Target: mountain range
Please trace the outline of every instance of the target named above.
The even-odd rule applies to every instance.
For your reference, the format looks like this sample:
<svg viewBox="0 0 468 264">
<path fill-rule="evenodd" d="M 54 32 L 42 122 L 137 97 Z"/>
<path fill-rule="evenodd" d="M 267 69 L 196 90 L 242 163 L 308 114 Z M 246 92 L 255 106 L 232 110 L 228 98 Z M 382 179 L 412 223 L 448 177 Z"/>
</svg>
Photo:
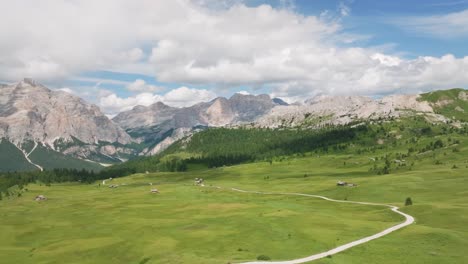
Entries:
<svg viewBox="0 0 468 264">
<path fill-rule="evenodd" d="M 189 107 L 177 108 L 158 102 L 149 106 L 136 106 L 131 110 L 119 113 L 111 120 L 95 105 L 86 102 L 82 99 L 67 92 L 51 90 L 31 79 L 25 79 L 17 83 L 0 86 L 0 165 L 0 171 L 64 168 L 76 168 L 99 169 L 105 166 L 141 156 L 157 154 L 179 139 L 186 137 L 197 131 L 212 127 L 268 127 L 273 128 L 296 127 L 312 129 L 328 125 L 337 125 L 414 115 L 424 115 L 429 122 L 451 122 L 455 125 L 467 121 L 468 101 L 468 91 L 461 89 L 454 89 L 415 95 L 392 95 L 377 99 L 361 96 L 318 96 L 307 100 L 303 103 L 290 105 L 278 98 L 271 98 L 267 95 L 247 95 L 235 93 L 231 98 L 219 97 L 211 101 L 199 103 Z"/>
</svg>

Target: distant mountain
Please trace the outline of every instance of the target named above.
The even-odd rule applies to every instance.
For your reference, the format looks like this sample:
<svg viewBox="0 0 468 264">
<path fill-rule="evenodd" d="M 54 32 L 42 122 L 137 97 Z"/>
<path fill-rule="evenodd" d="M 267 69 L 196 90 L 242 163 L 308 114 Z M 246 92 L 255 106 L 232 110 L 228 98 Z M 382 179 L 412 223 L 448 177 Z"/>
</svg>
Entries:
<svg viewBox="0 0 468 264">
<path fill-rule="evenodd" d="M 279 105 L 289 105 L 289 104 L 282 100 L 283 99 L 277 98 L 273 98 L 273 100 L 272 98 L 273 102 Z"/>
<path fill-rule="evenodd" d="M 311 128 L 318 127 L 325 125 L 339 125 L 362 121 L 369 121 L 381 119 L 396 118 L 411 115 L 423 115 L 429 122 L 447 122 L 449 121 L 460 122 L 466 121 L 466 115 L 463 116 L 464 111 L 468 111 L 468 105 L 466 101 L 466 91 L 461 89 L 456 89 L 417 95 L 393 95 L 384 97 L 380 99 L 375 99 L 363 96 L 319 96 L 306 100 L 304 104 L 300 105 L 278 106 L 274 108 L 268 113 L 259 118 L 256 123 L 256 126 L 265 127 L 291 127 L 298 126 Z M 438 97 L 436 96 L 444 93 L 444 97 Z M 450 106 L 450 109 L 445 108 Z"/>
<path fill-rule="evenodd" d="M 290 105 L 278 98 L 271 98 L 267 95 L 253 95 L 235 94 L 229 98 L 219 97 L 209 102 L 204 102 L 188 107 L 179 108 L 166 105 L 161 101 L 149 106 L 136 106 L 131 110 L 120 113 L 110 121 L 97 106 L 87 103 L 80 98 L 62 91 L 53 91 L 30 79 L 25 79 L 17 83 L 0 87 L 0 171 L 27 170 L 61 168 L 77 168 L 98 169 L 107 164 L 117 163 L 143 155 L 153 155 L 161 152 L 180 139 L 190 140 L 192 133 L 211 127 L 234 127 L 239 126 L 254 127 L 286 128 L 297 127 L 313 129 L 329 125 L 338 125 L 388 119 L 414 115 L 424 116 L 428 122 L 442 122 L 460 126 L 464 122 L 468 122 L 468 91 L 461 89 L 442 90 L 418 95 L 393 95 L 377 99 L 361 96 L 319 96 L 306 100 L 303 104 L 297 103 Z"/>
<path fill-rule="evenodd" d="M 132 151 L 121 147 L 132 142 L 132 138 L 121 128 L 106 117 L 97 106 L 87 103 L 80 98 L 62 91 L 53 91 L 30 79 L 25 79 L 17 83 L 0 87 L 0 139 L 4 142 L 9 142 L 18 148 L 23 153 L 26 160 L 34 157 L 36 152 L 50 150 L 72 160 L 73 166 L 69 166 L 65 163 L 56 164 L 51 167 L 83 167 L 75 161 L 91 160 L 106 163 L 118 161 L 119 152 L 127 153 Z M 40 168 L 41 164 L 36 164 L 35 167 Z M 42 164 L 50 163 L 43 160 Z M 29 163 L 35 163 L 32 159 Z"/>
<path fill-rule="evenodd" d="M 167 142 L 172 142 L 180 138 L 189 134 L 191 130 L 206 127 L 232 126 L 239 124 L 253 122 L 270 111 L 275 107 L 279 105 L 284 105 L 283 101 L 273 100 L 267 95 L 252 95 L 234 94 L 231 98 L 227 99 L 223 97 L 219 97 L 211 101 L 197 104 L 190 107 L 178 108 L 168 106 L 160 102 L 154 104 L 147 107 L 143 106 L 136 106 L 131 110 L 123 112 L 114 117 L 113 121 L 122 127 L 140 143 L 146 144 L 147 148 L 143 150 L 142 154 L 154 154 L 163 150 L 168 146 Z"/>
</svg>

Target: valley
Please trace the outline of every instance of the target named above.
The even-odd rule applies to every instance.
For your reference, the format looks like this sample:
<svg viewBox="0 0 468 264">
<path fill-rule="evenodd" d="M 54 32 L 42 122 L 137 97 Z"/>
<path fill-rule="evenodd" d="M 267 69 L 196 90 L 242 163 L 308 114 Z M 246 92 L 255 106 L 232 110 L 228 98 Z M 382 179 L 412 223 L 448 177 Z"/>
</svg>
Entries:
<svg viewBox="0 0 468 264">
<path fill-rule="evenodd" d="M 350 0 L 99 0 L 0 1 L 0 200 L 0 264 L 444 264 L 468 264 L 468 38 L 468 0 L 380 1 Z"/>
<path fill-rule="evenodd" d="M 127 141 L 84 141 L 74 136 L 89 135 L 90 131 L 73 132 L 64 126 L 65 136 L 50 143 L 46 132 L 42 141 L 37 136 L 25 139 L 3 138 L 0 144 L 1 169 L 6 173 L 0 174 L 0 232 L 4 238 L 0 243 L 0 263 L 54 263 L 58 260 L 73 263 L 282 263 L 462 263 L 467 261 L 462 249 L 468 245 L 466 185 L 468 180 L 468 127 L 460 110 L 467 110 L 465 90 L 455 89 L 413 96 L 393 96 L 379 101 L 358 97 L 321 97 L 301 106 L 276 105 L 269 97 L 236 95 L 233 100 L 219 99 L 190 108 L 169 108 L 159 103 L 149 108 L 137 108 L 118 117 L 127 131 L 108 119 L 105 124 Z M 204 113 L 216 113 L 213 120 L 244 120 L 217 126 L 208 122 Z M 39 89 L 30 81 L 18 84 L 16 89 Z M 53 110 L 44 110 L 46 121 Z M 142 123 L 140 112 L 150 121 Z M 221 104 L 229 107 L 229 111 L 220 109 Z M 195 178 L 204 179 L 202 183 L 194 183 Z M 25 129 L 25 125 L 14 123 L 18 128 Z M 267 107 L 257 105 L 260 99 Z M 188 113 L 197 113 L 187 120 Z"/>
<path fill-rule="evenodd" d="M 415 217 L 416 223 L 386 236 L 313 263 L 347 263 L 351 262 L 396 263 L 407 261 L 414 263 L 461 263 L 466 260 L 461 251 L 468 245 L 466 223 L 466 201 L 463 197 L 467 168 L 451 169 L 446 166 L 428 165 L 412 171 L 388 175 L 370 176 L 367 170 L 368 158 L 353 158 L 346 155 L 314 156 L 293 157 L 271 164 L 263 162 L 222 168 L 174 173 L 139 174 L 113 180 L 119 187 L 114 189 L 95 183 L 88 185 L 68 183 L 47 185 L 31 184 L 21 197 L 0 201 L 1 229 L 4 238 L 0 244 L 2 261 L 28 263 L 52 263 L 56 259 L 73 263 L 119 263 L 138 262 L 147 259 L 162 263 L 236 263 L 254 260 L 263 254 L 274 260 L 284 260 L 308 256 L 375 233 L 403 221 L 403 218 L 382 207 L 332 203 L 312 198 L 240 193 L 208 187 L 212 185 L 270 192 L 296 192 L 322 195 L 336 199 L 385 203 L 401 207 L 402 211 Z M 341 180 L 356 183 L 358 187 L 339 187 L 335 184 Z M 195 186 L 192 180 L 197 177 L 203 177 L 207 188 Z M 47 201 L 35 202 L 33 198 L 40 194 L 46 195 Z M 408 195 L 413 201 L 413 206 L 403 206 Z M 161 194 L 150 194 L 149 189 L 157 187 Z M 336 167 L 345 161 L 354 165 Z"/>
</svg>

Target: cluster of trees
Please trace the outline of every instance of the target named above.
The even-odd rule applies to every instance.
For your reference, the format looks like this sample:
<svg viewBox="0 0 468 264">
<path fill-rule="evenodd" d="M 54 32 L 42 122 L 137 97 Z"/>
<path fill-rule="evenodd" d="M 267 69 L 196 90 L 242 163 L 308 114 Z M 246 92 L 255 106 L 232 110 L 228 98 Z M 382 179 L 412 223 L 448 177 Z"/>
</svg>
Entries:
<svg viewBox="0 0 468 264">
<path fill-rule="evenodd" d="M 86 182 L 91 182 L 96 180 L 96 175 L 93 171 L 79 170 L 56 169 L 48 171 L 38 171 L 20 172 L 16 172 L 4 173 L 0 174 L 0 197 L 2 192 L 6 196 L 10 196 L 9 188 L 13 186 L 18 186 L 20 191 L 25 186 L 30 183 L 38 181 L 48 184 L 55 182 L 77 181 Z"/>
<path fill-rule="evenodd" d="M 431 142 L 427 145 L 421 149 L 420 150 L 419 152 L 422 153 L 427 151 L 439 149 L 444 147 L 444 144 L 442 140 L 440 139 L 435 140 L 437 141 Z"/>
<path fill-rule="evenodd" d="M 347 148 L 351 143 L 367 138 L 374 133 L 368 126 L 358 126 L 356 127 L 344 126 L 318 130 L 286 129 L 253 129 L 241 128 L 237 129 L 217 128 L 209 129 L 203 132 L 193 135 L 190 141 L 184 150 L 191 153 L 199 153 L 200 155 L 189 160 L 191 162 L 204 163 L 210 167 L 214 167 L 237 164 L 244 162 L 259 160 L 270 160 L 275 157 L 307 152 L 314 151 L 327 153 L 333 151 L 341 151 Z"/>
<path fill-rule="evenodd" d="M 91 170 L 61 169 L 57 169 L 41 171 L 30 171 L 16 172 L 0 173 L 0 197 L 6 196 L 10 196 L 9 189 L 14 186 L 18 186 L 20 191 L 21 189 L 30 183 L 40 182 L 47 185 L 56 182 L 75 182 L 90 183 L 104 179 L 121 177 L 148 171 L 185 171 L 187 168 L 187 161 L 177 157 L 168 158 L 163 161 L 160 161 L 159 157 L 153 157 L 149 159 L 141 159 L 121 164 L 104 169 L 98 172 L 95 172 Z"/>
</svg>

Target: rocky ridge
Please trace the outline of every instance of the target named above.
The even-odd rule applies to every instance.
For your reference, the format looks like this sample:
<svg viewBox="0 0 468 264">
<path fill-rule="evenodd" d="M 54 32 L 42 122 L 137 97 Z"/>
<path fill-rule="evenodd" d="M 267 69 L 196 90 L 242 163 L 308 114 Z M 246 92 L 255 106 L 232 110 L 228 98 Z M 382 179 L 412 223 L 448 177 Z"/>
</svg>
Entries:
<svg viewBox="0 0 468 264">
<path fill-rule="evenodd" d="M 82 158 L 86 158 L 90 154 L 104 154 L 102 146 L 115 144 L 124 145 L 132 142 L 132 138 L 121 128 L 105 116 L 96 105 L 89 104 L 77 96 L 61 91 L 53 91 L 29 78 L 11 85 L 5 85 L 0 88 L 0 138 L 5 138 L 20 148 L 23 143 L 29 141 L 36 142 L 55 150 Z"/>
</svg>

